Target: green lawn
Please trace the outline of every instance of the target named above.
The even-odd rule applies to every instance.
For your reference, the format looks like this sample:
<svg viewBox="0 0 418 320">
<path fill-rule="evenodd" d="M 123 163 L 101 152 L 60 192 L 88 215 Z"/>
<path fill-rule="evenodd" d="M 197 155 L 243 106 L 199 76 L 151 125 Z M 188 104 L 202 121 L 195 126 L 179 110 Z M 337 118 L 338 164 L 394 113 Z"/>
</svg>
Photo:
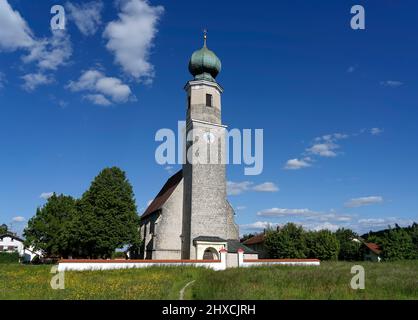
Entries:
<svg viewBox="0 0 418 320">
<path fill-rule="evenodd" d="M 366 269 L 366 290 L 352 290 L 349 284 L 352 277 L 350 270 L 355 263 L 339 262 L 322 262 L 321 267 L 264 267 L 245 269 L 230 269 L 218 272 L 197 268 L 159 268 L 85 272 L 65 272 L 65 290 L 52 290 L 49 284 L 51 279 L 50 266 L 0 265 L 0 300 L 9 299 L 178 299 L 181 288 L 190 281 L 196 280 L 185 292 L 186 299 L 219 299 L 223 300 L 234 299 L 418 299 L 418 260 L 388 263 L 359 263 Z"/>
</svg>

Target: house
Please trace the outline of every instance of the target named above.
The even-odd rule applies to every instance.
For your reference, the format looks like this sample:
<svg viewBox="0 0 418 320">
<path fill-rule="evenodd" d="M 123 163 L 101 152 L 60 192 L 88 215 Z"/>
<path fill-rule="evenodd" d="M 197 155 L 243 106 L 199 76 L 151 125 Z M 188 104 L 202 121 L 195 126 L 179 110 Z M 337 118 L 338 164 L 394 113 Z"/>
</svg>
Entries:
<svg viewBox="0 0 418 320">
<path fill-rule="evenodd" d="M 363 256 L 365 261 L 379 262 L 383 259 L 381 259 L 382 250 L 378 244 L 369 242 L 363 242 Z"/>
<path fill-rule="evenodd" d="M 36 256 L 41 257 L 43 252 L 39 251 L 34 251 L 32 247 L 26 248 L 24 244 L 24 240 L 19 237 L 16 234 L 9 232 L 0 235 L 0 252 L 4 252 L 9 253 L 18 252 L 23 261 L 27 262 L 31 262 Z"/>
<path fill-rule="evenodd" d="M 255 251 L 259 254 L 259 258 L 264 259 L 269 258 L 267 249 L 266 248 L 264 243 L 265 241 L 265 233 L 261 233 L 261 234 L 256 235 L 244 241 L 243 244 L 249 248 Z"/>
</svg>

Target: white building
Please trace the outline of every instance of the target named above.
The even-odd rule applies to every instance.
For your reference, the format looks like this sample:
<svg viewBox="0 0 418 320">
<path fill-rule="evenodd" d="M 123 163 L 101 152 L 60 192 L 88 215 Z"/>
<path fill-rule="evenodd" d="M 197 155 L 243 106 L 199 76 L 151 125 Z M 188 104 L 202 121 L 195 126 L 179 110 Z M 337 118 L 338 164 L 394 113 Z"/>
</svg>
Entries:
<svg viewBox="0 0 418 320">
<path fill-rule="evenodd" d="M 0 236 L 0 252 L 4 252 L 9 253 L 18 252 L 23 261 L 28 262 L 32 261 L 36 256 L 42 257 L 42 252 L 38 251 L 34 252 L 33 248 L 25 248 L 24 244 L 24 240 L 11 233 L 6 233 L 1 235 Z"/>
</svg>

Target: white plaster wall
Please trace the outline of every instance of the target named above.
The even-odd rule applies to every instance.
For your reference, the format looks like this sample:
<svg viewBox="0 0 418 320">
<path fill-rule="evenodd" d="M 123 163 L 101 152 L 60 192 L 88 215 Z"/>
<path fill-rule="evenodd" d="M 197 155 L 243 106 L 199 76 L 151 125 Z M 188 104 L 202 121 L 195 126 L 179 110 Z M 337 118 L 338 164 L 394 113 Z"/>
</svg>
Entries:
<svg viewBox="0 0 418 320">
<path fill-rule="evenodd" d="M 320 266 L 320 261 L 263 261 L 261 260 L 257 262 L 248 262 L 244 261 L 240 266 L 241 267 L 246 267 L 265 266 L 281 265 L 298 266 Z"/>
<path fill-rule="evenodd" d="M 5 237 L 1 240 L 0 241 L 0 246 L 7 247 L 17 247 L 16 251 L 20 254 L 18 255 L 24 255 L 24 246 L 22 242 L 17 240 L 10 237 Z M 3 249 L 3 253 L 5 251 L 7 251 Z"/>
</svg>

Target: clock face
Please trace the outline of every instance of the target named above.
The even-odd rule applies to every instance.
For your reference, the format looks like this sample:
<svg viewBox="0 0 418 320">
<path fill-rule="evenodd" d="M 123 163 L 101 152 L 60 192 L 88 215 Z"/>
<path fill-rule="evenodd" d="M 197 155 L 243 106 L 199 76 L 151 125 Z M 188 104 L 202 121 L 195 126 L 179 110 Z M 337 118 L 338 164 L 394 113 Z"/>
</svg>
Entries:
<svg viewBox="0 0 418 320">
<path fill-rule="evenodd" d="M 205 132 L 207 133 L 204 133 L 203 137 L 206 142 L 211 144 L 215 142 L 215 138 L 216 138 L 214 134 L 210 132 Z"/>
</svg>

